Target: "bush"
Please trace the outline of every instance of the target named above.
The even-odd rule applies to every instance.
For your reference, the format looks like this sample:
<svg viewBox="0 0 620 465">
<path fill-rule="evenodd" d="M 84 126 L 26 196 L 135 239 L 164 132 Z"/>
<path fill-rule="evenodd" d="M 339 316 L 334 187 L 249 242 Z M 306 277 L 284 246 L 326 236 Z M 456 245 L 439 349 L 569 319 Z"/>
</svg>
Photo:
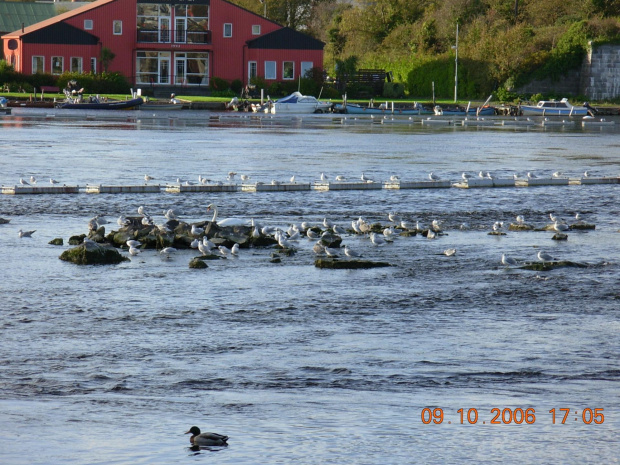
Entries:
<svg viewBox="0 0 620 465">
<path fill-rule="evenodd" d="M 231 91 L 236 95 L 240 95 L 243 88 L 243 84 L 241 80 L 240 79 L 236 79 L 231 82 L 230 87 Z"/>
<path fill-rule="evenodd" d="M 405 85 L 401 83 L 389 82 L 385 82 L 383 90 L 383 97 L 388 98 L 393 98 L 398 99 L 404 97 L 405 89 Z"/>
<path fill-rule="evenodd" d="M 216 77 L 212 77 L 210 80 L 210 87 L 212 91 L 224 91 L 229 89 L 230 87 L 228 82 L 224 79 Z"/>
</svg>

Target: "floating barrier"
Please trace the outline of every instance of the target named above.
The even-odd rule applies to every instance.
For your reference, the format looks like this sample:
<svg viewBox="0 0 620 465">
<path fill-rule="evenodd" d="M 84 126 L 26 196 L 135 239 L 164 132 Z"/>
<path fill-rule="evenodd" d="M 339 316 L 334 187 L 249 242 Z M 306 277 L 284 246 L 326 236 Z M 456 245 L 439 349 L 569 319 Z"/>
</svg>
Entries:
<svg viewBox="0 0 620 465">
<path fill-rule="evenodd" d="M 557 121 L 559 120 L 543 120 L 541 124 L 543 125 L 541 126 L 555 126 L 553 127 L 560 126 L 573 126 L 575 125 L 575 121 L 565 120 Z"/>
<path fill-rule="evenodd" d="M 238 186 L 234 184 L 211 184 L 189 185 L 184 185 L 166 185 L 165 191 L 169 193 L 181 193 L 190 192 L 194 193 L 205 192 L 235 192 L 238 190 Z"/>
<path fill-rule="evenodd" d="M 90 194 L 117 193 L 160 193 L 160 185 L 150 185 L 128 186 L 114 186 L 92 185 L 87 185 L 85 191 L 85 192 Z"/>
<path fill-rule="evenodd" d="M 502 123 L 503 126 L 529 126 L 534 125 L 537 123 L 535 121 L 527 119 L 525 120 L 515 119 L 517 120 L 503 120 Z"/>
<path fill-rule="evenodd" d="M 241 184 L 241 191 L 246 192 L 273 192 L 296 191 L 307 191 L 312 189 L 310 183 L 273 183 L 267 184 L 258 182 L 260 183 L 248 184 Z"/>
<path fill-rule="evenodd" d="M 492 126 L 496 124 L 496 121 L 492 120 L 488 120 L 483 118 L 471 119 L 465 118 L 461 123 L 462 126 Z"/>
<path fill-rule="evenodd" d="M 443 126 L 454 125 L 455 121 L 453 120 L 437 119 L 427 118 L 429 119 L 424 119 L 421 121 L 423 126 L 424 125 Z"/>
<path fill-rule="evenodd" d="M 79 193 L 79 186 L 66 186 L 2 186 L 2 194 L 16 195 L 23 194 L 75 194 Z"/>
<path fill-rule="evenodd" d="M 395 181 L 374 182 L 337 182 L 317 181 L 313 183 L 287 182 L 240 184 L 227 184 L 183 185 L 173 184 L 165 186 L 165 192 L 170 193 L 249 192 L 272 192 L 305 191 L 375 190 L 386 189 L 409 189 L 474 188 L 517 187 L 553 186 L 612 184 L 620 184 L 620 177 L 590 177 L 573 178 L 568 177 L 528 178 L 471 178 L 466 180 L 408 181 L 399 180 Z M 161 185 L 88 185 L 84 188 L 62 185 L 64 186 L 2 186 L 2 194 L 14 195 L 29 194 L 76 194 L 85 192 L 91 194 L 150 193 L 161 193 Z"/>
<path fill-rule="evenodd" d="M 581 122 L 583 127 L 602 126 L 610 126 L 615 124 L 615 122 L 613 121 L 608 121 L 603 118 L 599 119 L 601 120 L 591 119 L 585 119 Z"/>
</svg>

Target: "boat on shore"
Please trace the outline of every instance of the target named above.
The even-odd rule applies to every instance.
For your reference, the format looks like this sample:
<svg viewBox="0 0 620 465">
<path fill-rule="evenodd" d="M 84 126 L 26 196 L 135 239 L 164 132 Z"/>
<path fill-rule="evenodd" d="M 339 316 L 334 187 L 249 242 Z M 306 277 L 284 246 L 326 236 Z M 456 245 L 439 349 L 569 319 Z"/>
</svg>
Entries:
<svg viewBox="0 0 620 465">
<path fill-rule="evenodd" d="M 390 108 L 387 104 L 383 104 L 376 107 L 372 106 L 364 106 L 357 104 L 348 103 L 341 105 L 335 105 L 334 110 L 342 113 L 353 114 L 382 115 L 422 115 L 433 114 L 432 110 L 427 109 L 421 104 L 416 101 L 412 107 L 394 107 Z"/>
<path fill-rule="evenodd" d="M 321 101 L 312 96 L 307 96 L 303 95 L 299 92 L 294 92 L 288 96 L 274 101 L 269 101 L 264 105 L 252 108 L 256 112 L 262 112 L 274 114 L 300 114 L 323 113 L 331 111 L 333 105 L 332 102 Z"/>
<path fill-rule="evenodd" d="M 140 97 L 135 98 L 128 100 L 110 101 L 102 101 L 97 98 L 93 97 L 88 99 L 88 101 L 80 102 L 74 101 L 61 102 L 56 104 L 56 108 L 63 109 L 73 109 L 96 110 L 122 110 L 139 109 L 142 104 L 144 104 L 144 100 Z"/>
<path fill-rule="evenodd" d="M 537 103 L 537 105 L 521 105 L 520 109 L 522 116 L 584 116 L 588 115 L 591 109 L 587 103 L 582 106 L 574 106 L 568 102 L 568 98 L 564 98 L 560 101 L 550 100 L 542 100 Z"/>
</svg>

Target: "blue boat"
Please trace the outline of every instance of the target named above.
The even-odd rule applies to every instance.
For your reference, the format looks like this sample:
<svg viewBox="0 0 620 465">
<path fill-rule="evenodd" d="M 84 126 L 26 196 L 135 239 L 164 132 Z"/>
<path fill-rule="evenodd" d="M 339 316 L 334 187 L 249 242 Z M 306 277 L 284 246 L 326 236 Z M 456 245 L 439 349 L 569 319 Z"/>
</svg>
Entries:
<svg viewBox="0 0 620 465">
<path fill-rule="evenodd" d="M 344 105 L 336 105 L 333 110 L 351 114 L 383 115 L 396 115 L 394 116 L 403 115 L 403 116 L 410 115 L 422 115 L 431 114 L 434 112 L 423 107 L 420 103 L 416 102 L 413 107 L 402 108 L 394 107 L 393 109 L 384 104 L 377 107 L 367 107 L 357 104 L 352 104 L 348 103 Z"/>
<path fill-rule="evenodd" d="M 434 114 L 440 116 L 491 116 L 496 114 L 494 107 L 488 106 L 469 108 L 457 107 L 443 108 L 437 105 L 434 110 Z"/>
</svg>

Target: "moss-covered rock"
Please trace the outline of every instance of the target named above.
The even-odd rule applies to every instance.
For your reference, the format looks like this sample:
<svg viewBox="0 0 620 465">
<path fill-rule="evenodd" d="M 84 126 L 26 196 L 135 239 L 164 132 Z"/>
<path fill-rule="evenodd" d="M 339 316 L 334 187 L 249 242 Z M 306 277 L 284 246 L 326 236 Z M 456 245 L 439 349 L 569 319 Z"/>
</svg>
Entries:
<svg viewBox="0 0 620 465">
<path fill-rule="evenodd" d="M 504 236 L 508 235 L 504 232 L 500 231 L 492 231 L 487 234 L 489 235 L 500 236 Z"/>
<path fill-rule="evenodd" d="M 535 229 L 533 225 L 528 224 L 524 223 L 519 224 L 511 223 L 508 227 L 509 232 L 510 231 L 532 231 Z"/>
<path fill-rule="evenodd" d="M 559 232 L 552 236 L 552 240 L 560 241 L 564 241 L 568 240 L 568 235 L 563 233 L 559 233 Z"/>
<path fill-rule="evenodd" d="M 319 268 L 334 269 L 366 269 L 384 267 L 388 267 L 393 266 L 386 262 L 376 262 L 364 260 L 339 260 L 320 258 L 315 259 L 315 267 Z"/>
<path fill-rule="evenodd" d="M 577 223 L 570 225 L 570 229 L 573 230 L 595 230 L 596 226 L 594 224 L 582 223 Z"/>
<path fill-rule="evenodd" d="M 58 245 L 62 246 L 64 243 L 63 239 L 61 238 L 55 238 L 48 243 L 51 245 Z"/>
<path fill-rule="evenodd" d="M 580 268 L 584 268 L 588 267 L 588 265 L 581 263 L 569 261 L 553 261 L 551 262 L 535 262 L 527 263 L 520 267 L 522 269 L 536 271 L 548 271 L 559 268 L 568 267 Z"/>
<path fill-rule="evenodd" d="M 129 259 L 121 254 L 113 247 L 102 246 L 98 244 L 90 242 L 91 243 L 84 243 L 74 248 L 66 250 L 58 257 L 62 260 L 71 262 L 80 265 L 118 264 Z"/>
<path fill-rule="evenodd" d="M 189 264 L 189 268 L 194 269 L 203 269 L 208 268 L 207 264 L 199 257 L 197 257 L 190 260 Z"/>
<path fill-rule="evenodd" d="M 70 237 L 68 243 L 70 245 L 78 245 L 83 244 L 84 238 L 87 237 L 86 234 L 83 234 L 79 235 L 75 235 Z"/>
</svg>

